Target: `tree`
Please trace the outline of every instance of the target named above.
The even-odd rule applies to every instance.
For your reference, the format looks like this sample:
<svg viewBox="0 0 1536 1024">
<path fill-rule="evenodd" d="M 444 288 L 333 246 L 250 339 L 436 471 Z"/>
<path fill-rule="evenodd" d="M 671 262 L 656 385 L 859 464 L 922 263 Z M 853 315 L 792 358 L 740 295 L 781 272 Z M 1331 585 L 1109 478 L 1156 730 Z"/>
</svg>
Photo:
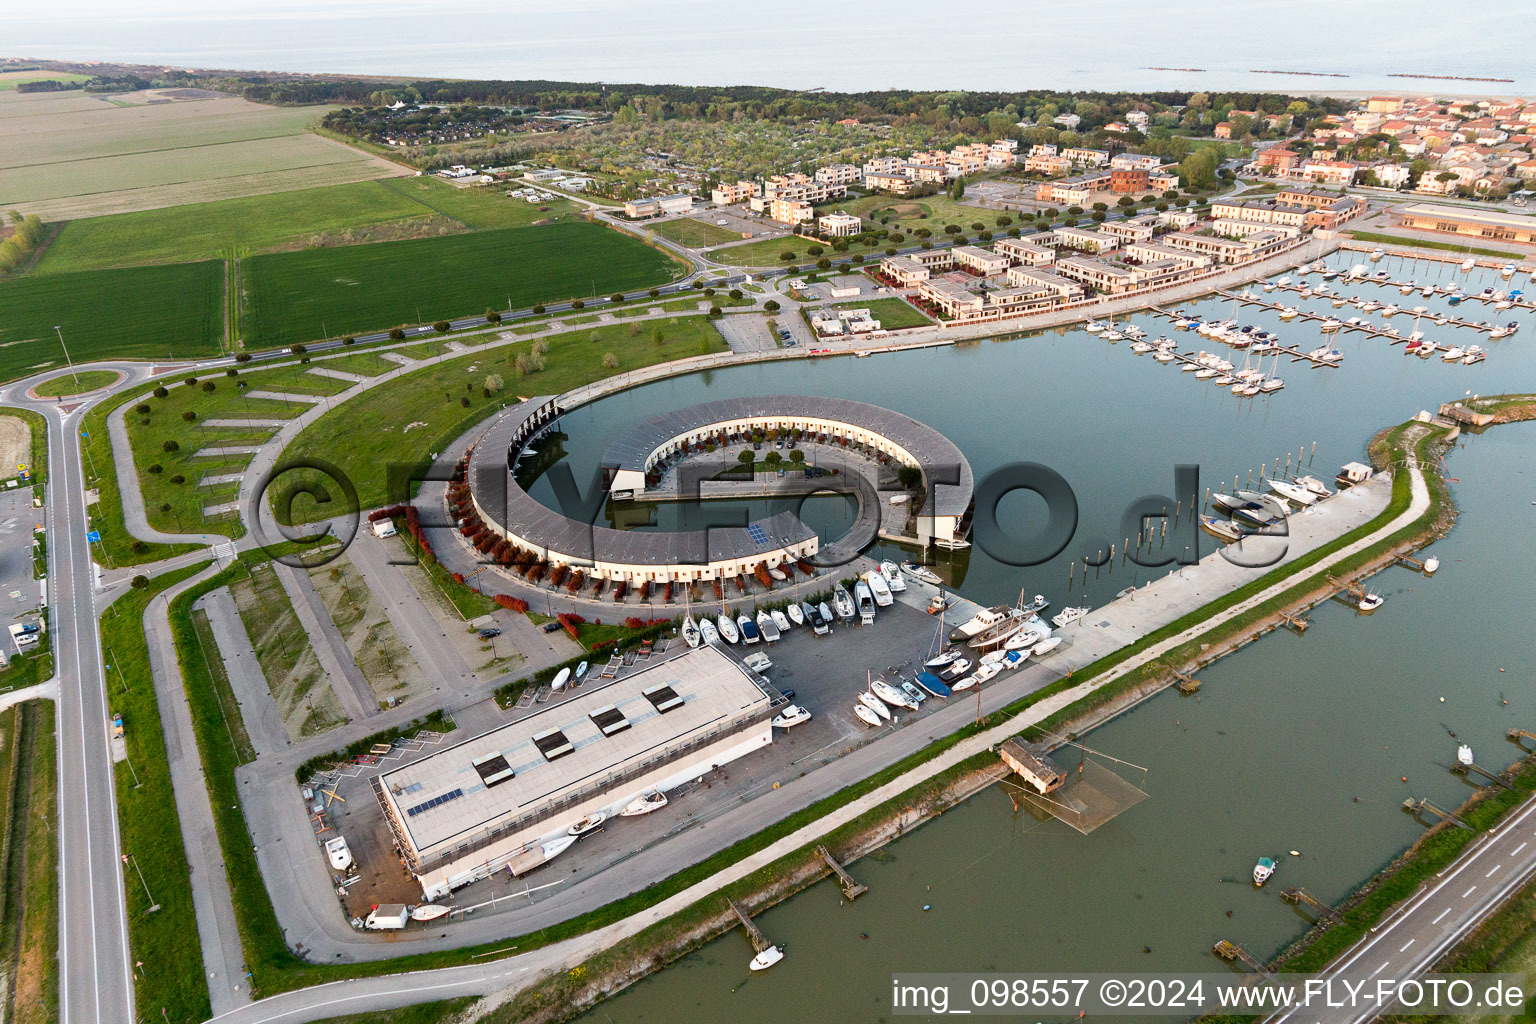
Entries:
<svg viewBox="0 0 1536 1024">
<path fill-rule="evenodd" d="M 143 590 L 148 588 L 150 581 L 147 575 L 135 575 L 131 581 L 131 587 L 138 590 Z"/>
<path fill-rule="evenodd" d="M 922 473 L 919 467 L 904 465 L 899 467 L 896 474 L 898 483 L 904 488 L 909 490 L 914 488 L 920 484 L 922 479 Z"/>
<path fill-rule="evenodd" d="M 580 299 L 576 299 L 571 301 L 570 305 L 573 310 L 579 310 L 584 308 L 585 304 L 583 300 Z"/>
<path fill-rule="evenodd" d="M 448 321 L 444 320 L 438 320 L 433 323 L 433 329 L 439 333 L 447 333 L 450 329 L 450 325 Z"/>
<path fill-rule="evenodd" d="M 486 376 L 483 383 L 483 389 L 488 396 L 499 392 L 504 389 L 504 381 L 501 375 L 493 373 Z"/>
<path fill-rule="evenodd" d="M 146 403 L 140 403 L 135 408 L 135 412 L 140 415 L 148 415 L 152 412 L 152 407 Z"/>
<path fill-rule="evenodd" d="M 179 450 L 179 444 L 174 440 L 165 440 L 162 445 L 162 450 L 167 453 L 173 453 Z"/>
<path fill-rule="evenodd" d="M 159 386 L 154 389 L 153 394 L 156 398 L 164 399 L 168 396 L 169 392 L 164 386 Z"/>
<path fill-rule="evenodd" d="M 405 333 L 403 329 L 396 326 L 389 331 L 389 339 L 397 341 L 405 339 Z"/>
<path fill-rule="evenodd" d="M 606 368 L 611 370 L 618 368 L 619 363 L 615 354 L 611 351 L 605 353 L 602 359 L 602 365 Z"/>
<path fill-rule="evenodd" d="M 828 270 L 831 266 L 831 262 L 829 258 L 824 257 L 817 260 L 816 267 L 820 270 Z"/>
<path fill-rule="evenodd" d="M 815 256 L 820 256 L 825 252 L 825 248 L 818 244 L 813 244 L 807 248 L 808 255 Z"/>
<path fill-rule="evenodd" d="M 182 413 L 182 419 L 186 422 L 195 422 L 197 419 L 197 413 L 191 410 L 187 410 Z"/>
<path fill-rule="evenodd" d="M 658 346 L 662 345 L 665 339 L 663 331 L 659 324 L 654 326 L 651 333 L 651 337 L 654 344 Z"/>
<path fill-rule="evenodd" d="M 789 250 L 784 250 L 779 255 L 780 260 L 787 263 L 794 260 L 796 257 L 796 252 Z"/>
<path fill-rule="evenodd" d="M 778 466 L 782 461 L 782 456 L 778 450 L 767 452 L 764 460 L 771 466 Z"/>
<path fill-rule="evenodd" d="M 776 300 L 770 299 L 765 302 L 763 307 L 766 312 L 775 313 L 781 309 L 780 305 Z"/>
<path fill-rule="evenodd" d="M 486 322 L 493 325 L 501 323 L 502 319 L 502 315 L 498 312 L 494 310 L 487 310 L 485 317 Z"/>
<path fill-rule="evenodd" d="M 744 466 L 752 464 L 755 460 L 754 452 L 750 449 L 743 449 L 738 456 L 738 462 Z"/>
<path fill-rule="evenodd" d="M 163 473 L 163 467 L 159 464 L 152 464 L 147 467 L 147 472 L 156 475 Z"/>
<path fill-rule="evenodd" d="M 712 318 L 718 318 L 724 315 L 720 306 L 712 305 L 709 310 L 709 316 Z"/>
<path fill-rule="evenodd" d="M 307 351 L 306 346 L 302 344 L 296 344 L 291 347 L 292 354 L 303 356 Z"/>
<path fill-rule="evenodd" d="M 798 465 L 804 462 L 805 456 L 803 450 L 796 448 L 790 451 L 789 458 L 791 462 Z"/>
<path fill-rule="evenodd" d="M 610 301 L 614 304 L 619 304 L 625 301 L 625 295 L 622 293 L 615 293 L 610 296 Z"/>
<path fill-rule="evenodd" d="M 348 336 L 343 338 L 342 341 L 344 346 L 350 346 L 354 345 L 356 341 L 355 337 Z M 494 322 L 499 322 L 501 317 L 497 313 L 497 320 Z M 240 356 L 236 356 L 237 360 L 243 361 Z M 249 355 L 244 357 L 248 359 Z M 245 355 L 243 352 L 241 355 Z"/>
<path fill-rule="evenodd" d="M 537 304 L 531 307 L 531 312 L 536 315 L 543 315 L 546 311 L 546 307 L 541 304 Z"/>
<path fill-rule="evenodd" d="M 216 390 L 216 386 L 213 381 L 207 381 L 202 384 L 202 390 L 206 393 L 212 393 Z"/>
</svg>

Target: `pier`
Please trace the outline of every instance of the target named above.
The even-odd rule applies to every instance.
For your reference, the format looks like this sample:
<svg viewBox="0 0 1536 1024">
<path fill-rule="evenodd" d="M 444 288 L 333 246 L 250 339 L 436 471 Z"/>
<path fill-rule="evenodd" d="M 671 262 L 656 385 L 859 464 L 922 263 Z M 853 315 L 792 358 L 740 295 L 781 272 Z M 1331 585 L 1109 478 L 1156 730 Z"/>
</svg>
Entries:
<svg viewBox="0 0 1536 1024">
<path fill-rule="evenodd" d="M 1339 247 L 1339 251 L 1350 252 L 1373 253 L 1379 249 L 1384 253 L 1384 257 L 1393 257 L 1431 262 L 1454 263 L 1460 266 L 1470 256 L 1464 252 L 1460 256 L 1443 251 L 1423 250 L 1404 251 L 1352 241 L 1344 241 Z M 1498 270 L 1506 264 L 1508 260 L 1474 259 L 1475 268 Z M 1529 272 L 1529 268 L 1522 266 L 1518 272 Z"/>
<path fill-rule="evenodd" d="M 1184 672 L 1177 670 L 1173 670 L 1172 675 L 1180 692 L 1184 694 L 1192 694 L 1197 692 L 1201 685 L 1201 681 Z"/>
<path fill-rule="evenodd" d="M 761 954 L 773 946 L 745 912 L 734 901 L 727 897 L 726 901 L 739 920 L 742 926 L 748 935 L 756 953 Z"/>
<path fill-rule="evenodd" d="M 1307 361 L 1314 367 L 1326 367 L 1335 368 L 1340 365 L 1339 360 L 1316 358 L 1294 346 L 1276 344 L 1253 353 L 1262 358 L 1278 353 L 1289 356 L 1292 362 Z M 1174 353 L 1176 362 L 1182 365 L 1192 365 L 1202 367 L 1206 365 L 1198 360 L 1196 353 Z M 1148 312 L 1175 321 L 1185 318 L 1181 314 L 1159 307 L 1151 307 Z M 1245 299 L 1243 301 L 1268 307 L 1268 304 L 1255 299 Z M 1217 291 L 1216 293 L 1230 298 L 1235 297 L 1234 293 Z M 1221 339 L 1212 338 L 1212 344 L 1228 344 Z M 1328 318 L 1312 315 L 1317 319 L 1322 320 Z M 1274 306 L 1278 310 L 1284 307 Z"/>
<path fill-rule="evenodd" d="M 1457 763 L 1451 767 L 1452 774 L 1463 775 L 1477 775 L 1496 785 L 1512 790 L 1513 786 L 1502 775 L 1483 768 L 1475 763 L 1468 765 Z"/>
<path fill-rule="evenodd" d="M 1401 314 L 1416 317 L 1429 317 L 1432 325 L 1456 327 L 1488 333 L 1496 329 L 1498 324 L 1475 322 L 1462 318 L 1430 313 L 1416 314 L 1410 309 L 1399 309 L 1395 315 Z M 1364 333 L 1370 336 L 1387 338 L 1391 343 L 1406 342 L 1410 339 L 1386 328 L 1364 323 L 1352 324 L 1340 321 L 1339 333 L 1354 332 Z M 1246 293 L 1218 291 L 1222 297 L 1236 300 L 1244 305 L 1253 305 L 1278 313 L 1283 312 L 1287 307 L 1283 304 Z M 1299 309 L 1296 318 L 1302 321 L 1319 323 L 1338 318 L 1334 315 Z M 1346 296 L 1330 293 L 1318 297 L 1330 300 L 1344 298 L 1347 306 L 1354 303 Z M 1298 293 L 1306 289 L 1296 285 L 1281 285 L 1280 290 Z"/>
<path fill-rule="evenodd" d="M 848 873 L 830 853 L 824 845 L 818 845 L 816 851 L 837 877 L 841 888 L 845 896 L 850 902 L 868 890 L 866 886 L 858 882 Z"/>
<path fill-rule="evenodd" d="M 1335 923 L 1342 923 L 1344 916 L 1333 907 L 1322 901 L 1308 890 L 1298 886 L 1292 886 L 1282 890 L 1281 895 L 1286 901 L 1299 905 L 1305 905 L 1313 909 L 1321 916 L 1326 917 Z"/>
<path fill-rule="evenodd" d="M 1469 831 L 1477 831 L 1468 824 L 1455 815 L 1445 810 L 1426 798 L 1407 798 L 1403 804 L 1403 809 L 1417 818 L 1422 818 L 1425 812 L 1433 813 L 1441 818 Z"/>
<path fill-rule="evenodd" d="M 1512 727 L 1507 732 L 1507 737 L 1511 742 L 1521 743 L 1526 739 L 1536 740 L 1536 733 L 1517 727 Z"/>
<path fill-rule="evenodd" d="M 1266 965 L 1255 956 L 1239 945 L 1224 939 L 1216 943 L 1213 950 L 1217 955 L 1226 960 L 1241 963 L 1258 973 L 1268 973 Z"/>
</svg>

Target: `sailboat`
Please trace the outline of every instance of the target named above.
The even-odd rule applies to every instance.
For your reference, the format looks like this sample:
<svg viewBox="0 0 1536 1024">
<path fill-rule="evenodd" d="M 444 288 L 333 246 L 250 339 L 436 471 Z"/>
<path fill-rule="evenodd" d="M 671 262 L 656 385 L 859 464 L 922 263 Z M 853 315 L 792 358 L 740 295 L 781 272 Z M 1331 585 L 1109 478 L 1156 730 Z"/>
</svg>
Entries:
<svg viewBox="0 0 1536 1024">
<path fill-rule="evenodd" d="M 790 622 L 797 626 L 805 625 L 806 621 L 804 610 L 800 604 L 792 602 L 786 607 L 785 612 Z"/>
<path fill-rule="evenodd" d="M 728 614 L 721 612 L 716 619 L 716 624 L 720 637 L 728 643 L 734 644 L 740 640 L 740 634 L 735 623 Z"/>
<path fill-rule="evenodd" d="M 834 588 L 834 604 L 836 608 L 837 616 L 845 621 L 851 620 L 855 613 L 853 599 L 846 589 L 840 584 Z"/>
<path fill-rule="evenodd" d="M 689 611 L 685 617 L 681 630 L 682 637 L 690 648 L 697 648 L 700 644 L 702 637 L 701 631 Z"/>
<path fill-rule="evenodd" d="M 699 629 L 703 643 L 711 645 L 715 645 L 720 639 L 720 635 L 715 623 L 707 618 L 703 618 L 699 624 Z"/>
</svg>

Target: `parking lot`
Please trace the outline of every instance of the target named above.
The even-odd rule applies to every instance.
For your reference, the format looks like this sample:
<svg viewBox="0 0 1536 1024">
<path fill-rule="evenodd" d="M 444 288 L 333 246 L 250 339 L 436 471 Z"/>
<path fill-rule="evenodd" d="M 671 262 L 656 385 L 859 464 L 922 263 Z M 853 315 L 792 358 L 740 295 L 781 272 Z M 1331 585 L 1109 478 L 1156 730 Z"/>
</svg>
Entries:
<svg viewBox="0 0 1536 1024">
<path fill-rule="evenodd" d="M 38 513 L 32 508 L 32 487 L 17 487 L 0 492 L 0 599 L 5 610 L 5 623 L 36 622 L 41 593 L 40 583 L 33 578 L 33 540 Z M 0 638 L 3 642 L 0 663 L 7 664 L 17 652 L 7 630 Z"/>
<path fill-rule="evenodd" d="M 698 827 L 725 810 L 829 762 L 893 730 L 920 724 L 940 700 L 933 698 L 917 712 L 893 709 L 892 721 L 877 729 L 866 726 L 852 712 L 857 694 L 866 687 L 867 673 L 893 680 L 910 679 L 930 649 L 938 622 L 919 608 L 899 601 L 878 611 L 874 625 L 837 623 L 830 635 L 817 638 L 808 627 L 792 628 L 779 642 L 725 648 L 736 658 L 761 651 L 774 663 L 765 673 L 775 688 L 794 693 L 793 702 L 811 710 L 812 719 L 789 730 L 776 729 L 772 745 L 669 792 L 669 804 L 661 810 L 639 818 L 610 818 L 603 830 L 586 837 L 550 865 L 515 879 L 506 870 L 454 892 L 450 904 L 460 909 L 475 908 L 477 914 L 524 905 L 620 864 L 636 853 L 688 828 Z M 400 862 L 371 786 L 371 777 L 441 748 L 431 744 L 341 781 L 333 790 L 339 799 L 324 796 L 335 830 L 319 838 L 345 835 L 356 859 L 361 880 L 350 888 L 345 901 L 349 915 L 365 913 L 370 905 L 383 902 L 420 902 L 420 888 Z M 443 737 L 442 743 L 458 743 L 511 720 L 517 713 L 499 712 L 488 702 L 459 717 L 460 729 Z M 661 656 L 681 652 L 679 640 Z M 313 856 L 325 856 L 317 842 Z"/>
</svg>

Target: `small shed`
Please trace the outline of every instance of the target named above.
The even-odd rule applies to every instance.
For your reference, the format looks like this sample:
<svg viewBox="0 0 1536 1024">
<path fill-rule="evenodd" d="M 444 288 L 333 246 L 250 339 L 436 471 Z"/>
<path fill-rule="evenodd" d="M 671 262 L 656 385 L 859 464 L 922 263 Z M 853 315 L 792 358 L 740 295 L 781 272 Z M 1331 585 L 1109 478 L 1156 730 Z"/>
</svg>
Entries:
<svg viewBox="0 0 1536 1024">
<path fill-rule="evenodd" d="M 1369 480 L 1373 474 L 1373 470 L 1370 466 L 1357 462 L 1348 462 L 1342 467 L 1336 479 L 1337 484 L 1342 487 L 1348 487 Z"/>
<path fill-rule="evenodd" d="M 1048 793 L 1060 787 L 1067 779 L 1066 773 L 1047 756 L 1033 752 L 1023 740 L 1015 737 L 1003 742 L 999 748 L 1000 757 L 1012 770 L 1020 775 L 1041 794 Z"/>
<path fill-rule="evenodd" d="M 382 539 L 396 535 L 397 530 L 392 520 L 386 518 L 377 520 L 371 524 L 373 531 L 378 538 Z"/>
</svg>

